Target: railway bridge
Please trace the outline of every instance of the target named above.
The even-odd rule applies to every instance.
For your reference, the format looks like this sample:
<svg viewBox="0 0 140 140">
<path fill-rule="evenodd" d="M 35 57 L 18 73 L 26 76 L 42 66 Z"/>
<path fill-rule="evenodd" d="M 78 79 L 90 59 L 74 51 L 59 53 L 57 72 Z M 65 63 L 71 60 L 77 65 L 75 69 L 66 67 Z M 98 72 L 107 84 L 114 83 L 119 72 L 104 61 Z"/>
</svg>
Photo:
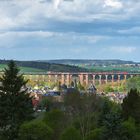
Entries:
<svg viewBox="0 0 140 140">
<path fill-rule="evenodd" d="M 42 81 L 55 82 L 60 82 L 62 84 L 70 85 L 71 82 L 75 80 L 80 81 L 81 85 L 82 84 L 88 85 L 92 83 L 93 84 L 104 84 L 110 82 L 114 83 L 115 82 L 119 82 L 123 80 L 126 81 L 126 80 L 135 76 L 140 76 L 140 73 L 121 72 L 70 72 L 72 73 L 66 72 L 48 72 L 44 73 L 39 73 L 35 74 L 31 73 L 26 73 L 23 75 L 29 79 L 37 81 L 42 80 Z"/>
</svg>

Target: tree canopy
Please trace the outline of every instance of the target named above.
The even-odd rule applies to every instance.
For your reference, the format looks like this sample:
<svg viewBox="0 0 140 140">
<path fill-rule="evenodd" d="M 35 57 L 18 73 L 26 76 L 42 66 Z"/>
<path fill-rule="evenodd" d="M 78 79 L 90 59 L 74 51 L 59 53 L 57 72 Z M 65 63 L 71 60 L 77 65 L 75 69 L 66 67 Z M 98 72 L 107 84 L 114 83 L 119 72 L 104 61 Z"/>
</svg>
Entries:
<svg viewBox="0 0 140 140">
<path fill-rule="evenodd" d="M 4 139 L 13 140 L 17 137 L 18 130 L 20 126 L 24 121 L 29 120 L 31 119 L 33 114 L 32 103 L 31 99 L 28 94 L 27 91 L 26 85 L 27 81 L 25 81 L 23 76 L 20 74 L 19 73 L 20 71 L 16 64 L 15 65 L 14 61 L 10 61 L 7 68 L 4 69 L 2 77 L 0 79 L 0 84 L 1 82 L 0 89 L 0 134 L 4 136 L 6 138 Z"/>
</svg>

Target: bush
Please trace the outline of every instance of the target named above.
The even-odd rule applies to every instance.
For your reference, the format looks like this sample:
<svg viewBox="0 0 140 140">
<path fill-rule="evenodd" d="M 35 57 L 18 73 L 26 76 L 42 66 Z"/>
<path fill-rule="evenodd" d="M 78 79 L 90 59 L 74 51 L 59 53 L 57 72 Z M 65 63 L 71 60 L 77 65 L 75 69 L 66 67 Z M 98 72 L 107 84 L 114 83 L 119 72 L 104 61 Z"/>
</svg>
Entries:
<svg viewBox="0 0 140 140">
<path fill-rule="evenodd" d="M 57 137 L 57 140 L 59 140 L 60 135 L 65 127 L 65 126 L 67 123 L 66 117 L 64 113 L 65 112 L 60 111 L 62 110 L 55 109 L 53 110 L 49 111 L 51 112 L 46 112 L 44 117 L 43 121 L 52 128 L 54 132 L 53 137 L 54 140 L 56 140 Z"/>
<path fill-rule="evenodd" d="M 61 140 L 82 140 L 82 136 L 81 138 L 79 131 L 74 128 L 75 127 L 71 127 L 69 128 L 68 128 L 63 132 L 61 136 Z"/>
<path fill-rule="evenodd" d="M 87 135 L 86 140 L 102 140 L 102 136 L 103 130 L 100 128 L 96 128 L 96 129 L 92 131 Z"/>
<path fill-rule="evenodd" d="M 53 132 L 51 128 L 46 125 L 46 124 L 41 121 L 32 121 L 30 122 L 25 123 L 20 127 L 19 136 L 19 140 L 51 140 Z"/>
</svg>

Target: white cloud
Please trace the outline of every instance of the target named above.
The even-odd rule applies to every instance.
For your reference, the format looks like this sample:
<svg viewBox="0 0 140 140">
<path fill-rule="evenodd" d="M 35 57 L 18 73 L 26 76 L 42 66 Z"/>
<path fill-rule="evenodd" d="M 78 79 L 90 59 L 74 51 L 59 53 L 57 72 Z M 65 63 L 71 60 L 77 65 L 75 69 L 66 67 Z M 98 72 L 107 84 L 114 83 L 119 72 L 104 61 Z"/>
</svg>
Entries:
<svg viewBox="0 0 140 140">
<path fill-rule="evenodd" d="M 125 30 L 119 30 L 118 33 L 125 34 L 140 34 L 140 27 L 132 27 L 132 28 Z"/>
<path fill-rule="evenodd" d="M 23 31 L 22 32 L 12 31 L 13 32 L 9 31 L 11 32 L 0 32 L 0 47 L 7 48 L 18 47 L 22 47 L 18 45 L 21 44 L 22 46 L 22 42 L 27 43 L 28 46 L 28 41 L 34 39 L 41 39 L 45 40 L 52 37 L 58 36 L 58 33 L 52 32 L 35 31 L 31 32 Z"/>
<path fill-rule="evenodd" d="M 41 0 L 13 0 L 11 1 L 0 1 L 0 30 L 7 30 L 19 28 L 23 28 L 30 27 L 35 28 L 39 26 L 40 27 L 46 25 L 47 27 L 48 23 L 48 20 L 58 20 L 67 21 L 88 22 L 93 22 L 96 20 L 103 20 L 101 21 L 108 20 L 117 20 L 117 21 L 129 19 L 133 17 L 139 16 L 140 12 L 139 9 L 140 5 L 140 1 L 126 0 L 128 1 L 120 0 L 74 0 L 70 2 L 69 2 L 62 0 L 53 0 L 48 2 L 48 1 L 41 2 Z"/>
<path fill-rule="evenodd" d="M 92 43 L 96 43 L 102 40 L 107 40 L 111 38 L 108 36 L 87 36 L 87 38 L 88 42 Z"/>
<path fill-rule="evenodd" d="M 33 43 L 36 42 L 40 44 L 46 44 L 50 42 L 56 44 L 58 43 L 60 47 L 61 46 L 71 46 L 75 45 L 75 46 L 80 44 L 84 45 L 83 44 L 91 45 L 94 44 L 103 40 L 105 40 L 109 38 L 108 36 L 98 36 L 88 35 L 71 32 L 61 33 L 57 32 L 39 31 L 8 31 L 6 32 L 0 32 L 0 47 L 9 47 L 10 45 L 10 49 L 12 47 L 21 47 L 23 43 L 28 45 L 28 44 L 31 40 Z M 75 52 L 79 53 L 79 49 L 75 49 Z M 32 47 L 34 47 L 33 45 Z"/>
<path fill-rule="evenodd" d="M 131 53 L 135 52 L 137 48 L 135 47 L 128 46 L 130 47 L 124 46 L 117 46 L 119 47 L 115 46 L 117 47 L 111 47 L 108 49 L 112 52 L 121 53 L 125 53 L 123 54 L 127 53 Z"/>
<path fill-rule="evenodd" d="M 123 6 L 123 5 L 120 1 L 110 0 L 105 0 L 105 2 L 104 7 L 108 6 L 114 8 L 122 8 Z"/>
<path fill-rule="evenodd" d="M 21 32 L 15 31 L 10 32 L 12 31 L 8 32 L 1 32 L 0 34 L 0 38 L 4 38 L 13 37 L 13 38 L 16 37 L 14 38 L 20 37 L 18 38 L 23 37 L 41 37 L 46 38 L 51 37 L 57 35 L 58 35 L 58 34 L 54 32 L 50 32 L 36 31 L 29 32 L 27 31 L 21 31 L 23 32 L 19 31 Z"/>
<path fill-rule="evenodd" d="M 57 9 L 58 9 L 59 5 L 61 4 L 62 0 L 53 0 L 54 8 Z"/>
</svg>

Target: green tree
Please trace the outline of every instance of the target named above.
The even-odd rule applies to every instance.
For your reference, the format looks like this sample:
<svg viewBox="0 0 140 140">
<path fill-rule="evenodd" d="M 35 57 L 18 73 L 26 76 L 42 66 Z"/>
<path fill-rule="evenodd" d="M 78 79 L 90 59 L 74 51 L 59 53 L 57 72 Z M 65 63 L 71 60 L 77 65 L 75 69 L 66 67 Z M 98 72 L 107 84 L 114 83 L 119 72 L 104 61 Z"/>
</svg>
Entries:
<svg viewBox="0 0 140 140">
<path fill-rule="evenodd" d="M 99 128 L 101 125 L 102 127 L 105 119 L 106 119 L 106 115 L 110 113 L 112 108 L 112 101 L 111 103 L 108 99 L 104 98 L 105 99 L 101 102 L 103 102 L 101 107 L 101 111 L 98 117 L 98 122 Z"/>
<path fill-rule="evenodd" d="M 3 139 L 14 140 L 17 136 L 18 130 L 21 124 L 26 120 L 27 120 L 31 119 L 33 114 L 32 103 L 31 98 L 30 98 L 28 93 L 27 92 L 27 88 L 25 88 L 27 81 L 25 81 L 23 75 L 20 75 L 19 72 L 20 71 L 14 62 L 15 61 L 10 61 L 7 68 L 4 69 L 4 73 L 0 79 L 0 84 L 1 82 L 0 89 L 0 135 L 6 137 Z"/>
<path fill-rule="evenodd" d="M 110 101 L 105 98 L 103 102 L 102 110 L 99 116 L 98 121 L 98 127 L 100 128 L 104 128 L 102 129 L 103 131 L 103 139 L 112 140 L 116 140 L 120 139 L 120 134 L 119 136 L 120 132 L 121 124 L 122 120 L 120 107 L 114 103 Z"/>
<path fill-rule="evenodd" d="M 127 119 L 130 117 L 134 118 L 137 123 L 140 123 L 140 93 L 136 90 L 138 89 L 131 89 L 127 96 L 127 97 L 124 98 L 122 105 L 122 110 L 124 118 Z"/>
<path fill-rule="evenodd" d="M 46 112 L 44 118 L 44 120 L 43 120 L 46 124 L 52 128 L 54 132 L 53 137 L 53 138 L 51 139 L 56 140 L 57 137 L 57 140 L 59 140 L 60 135 L 63 130 L 66 126 L 67 122 L 66 117 L 64 113 L 64 112 L 61 111 L 57 109 L 53 109 L 55 110 L 51 110 L 50 112 Z"/>
<path fill-rule="evenodd" d="M 90 132 L 86 137 L 86 139 L 84 140 L 102 140 L 103 136 L 103 129 L 101 128 L 97 128 L 91 131 Z"/>
<path fill-rule="evenodd" d="M 119 140 L 121 136 L 120 134 L 121 126 L 122 119 L 119 113 L 117 112 L 115 112 L 111 111 L 111 112 L 105 115 L 105 119 L 103 123 L 104 130 L 103 132 L 104 134 L 103 139 L 112 140 Z"/>
<path fill-rule="evenodd" d="M 71 120 L 73 120 L 73 124 L 75 127 L 75 128 L 79 130 L 82 137 L 82 139 L 84 139 L 86 135 L 87 135 L 94 125 L 97 119 L 96 118 L 96 113 L 100 107 L 100 97 L 98 97 L 95 95 L 91 95 L 85 94 L 81 96 L 79 92 L 78 91 L 74 91 L 72 92 L 67 94 L 64 98 L 65 107 L 65 111 L 68 115 Z"/>
<path fill-rule="evenodd" d="M 128 80 L 126 86 L 128 91 L 130 91 L 132 89 L 138 89 L 136 90 L 140 91 L 140 77 L 137 76 L 129 79 Z"/>
<path fill-rule="evenodd" d="M 137 131 L 136 133 L 137 130 L 136 129 L 135 120 L 131 118 L 129 118 L 129 119 L 123 122 L 122 122 L 121 126 L 122 124 L 121 133 L 121 140 L 137 140 L 136 137 Z"/>
<path fill-rule="evenodd" d="M 70 127 L 68 128 L 63 132 L 61 136 L 61 140 L 82 140 L 82 136 L 81 138 L 79 131 L 77 130 L 73 127 Z"/>
<path fill-rule="evenodd" d="M 21 125 L 19 132 L 19 140 L 51 140 L 53 133 L 52 129 L 48 126 L 42 121 L 38 121 L 34 120 L 35 121 L 27 122 Z"/>
<path fill-rule="evenodd" d="M 105 91 L 106 93 L 110 92 L 114 92 L 114 89 L 109 85 L 105 86 L 104 92 Z"/>
<path fill-rule="evenodd" d="M 39 104 L 39 107 L 40 105 L 41 109 L 45 109 L 46 111 L 50 111 L 51 107 L 52 107 L 53 101 L 51 100 L 53 100 L 51 96 L 47 96 L 49 97 L 43 97 Z"/>
</svg>

